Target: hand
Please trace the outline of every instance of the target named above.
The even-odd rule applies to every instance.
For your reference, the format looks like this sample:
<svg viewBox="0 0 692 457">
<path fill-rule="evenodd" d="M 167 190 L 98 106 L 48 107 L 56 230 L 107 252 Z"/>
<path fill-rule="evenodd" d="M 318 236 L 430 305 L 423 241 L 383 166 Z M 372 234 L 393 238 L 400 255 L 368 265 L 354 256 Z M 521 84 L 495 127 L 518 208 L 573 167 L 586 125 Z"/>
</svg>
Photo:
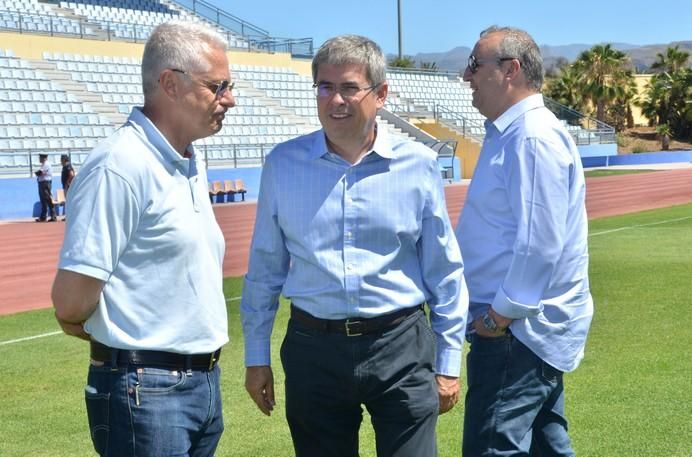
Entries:
<svg viewBox="0 0 692 457">
<path fill-rule="evenodd" d="M 506 330 L 513 320 L 500 315 L 491 308 L 488 311 L 489 316 L 493 319 L 498 327 L 498 331 L 492 332 L 486 329 L 481 316 L 477 317 L 473 322 L 472 325 L 477 334 L 482 337 L 493 338 L 504 336 L 506 334 Z"/>
<path fill-rule="evenodd" d="M 443 375 L 436 375 L 436 381 L 438 389 L 439 401 L 439 414 L 444 414 L 453 408 L 458 401 L 460 388 L 459 378 Z"/>
<path fill-rule="evenodd" d="M 246 375 L 245 386 L 250 396 L 263 414 L 270 416 L 275 405 L 274 386 L 273 373 L 270 366 L 255 366 L 246 368 Z"/>
<path fill-rule="evenodd" d="M 56 319 L 65 334 L 79 338 L 90 342 L 90 335 L 84 331 L 83 323 L 72 323 L 61 319 L 56 315 Z"/>
</svg>

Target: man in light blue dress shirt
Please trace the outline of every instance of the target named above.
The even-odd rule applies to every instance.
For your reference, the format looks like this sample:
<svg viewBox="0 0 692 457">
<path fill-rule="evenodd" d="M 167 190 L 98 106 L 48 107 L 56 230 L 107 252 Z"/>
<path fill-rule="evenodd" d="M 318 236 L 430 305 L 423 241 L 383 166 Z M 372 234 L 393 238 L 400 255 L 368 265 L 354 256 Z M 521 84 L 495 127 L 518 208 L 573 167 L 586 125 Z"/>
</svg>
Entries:
<svg viewBox="0 0 692 457">
<path fill-rule="evenodd" d="M 291 320 L 280 352 L 285 375 L 286 413 L 297 457 L 357 457 L 359 428 L 364 404 L 373 420 L 378 456 L 431 457 L 436 456 L 435 429 L 437 415 L 451 409 L 458 399 L 461 352 L 468 301 L 460 252 L 448 217 L 436 154 L 422 144 L 390 137 L 384 129 L 377 129 L 376 114 L 386 100 L 385 59 L 379 46 L 364 36 L 339 36 L 324 43 L 313 60 L 313 77 L 322 129 L 278 145 L 268 157 L 263 170 L 248 272 L 244 284 L 241 313 L 245 342 L 246 388 L 260 410 L 269 416 L 275 404 L 274 385 L 270 354 L 270 338 L 281 292 L 291 300 Z M 430 325 L 422 308 L 425 302 L 430 310 Z"/>
<path fill-rule="evenodd" d="M 233 106 L 225 39 L 213 30 L 199 23 L 172 21 L 158 26 L 147 41 L 142 59 L 144 106 L 134 108 L 126 123 L 92 150 L 70 188 L 67 225 L 52 296 L 58 322 L 66 333 L 90 341 L 90 361 L 85 398 L 91 436 L 95 451 L 101 456 L 213 456 L 224 428 L 218 362 L 221 347 L 228 341 L 226 306 L 222 288 L 222 264 L 226 245 L 209 201 L 205 165 L 190 143 L 220 131 L 226 110 Z"/>
<path fill-rule="evenodd" d="M 467 338 L 472 342 L 467 363 L 468 389 L 464 421 L 463 452 L 464 457 L 529 455 L 534 456 L 573 456 L 564 411 L 563 373 L 574 370 L 582 358 L 593 311 L 588 279 L 587 222 L 585 207 L 585 184 L 579 153 L 568 132 L 544 105 L 540 90 L 543 79 L 542 59 L 538 47 L 527 33 L 518 29 L 493 27 L 483 32 L 470 57 L 464 76 L 473 90 L 473 105 L 487 118 L 485 139 L 456 232 L 466 264 L 465 272 L 471 301 Z"/>
</svg>

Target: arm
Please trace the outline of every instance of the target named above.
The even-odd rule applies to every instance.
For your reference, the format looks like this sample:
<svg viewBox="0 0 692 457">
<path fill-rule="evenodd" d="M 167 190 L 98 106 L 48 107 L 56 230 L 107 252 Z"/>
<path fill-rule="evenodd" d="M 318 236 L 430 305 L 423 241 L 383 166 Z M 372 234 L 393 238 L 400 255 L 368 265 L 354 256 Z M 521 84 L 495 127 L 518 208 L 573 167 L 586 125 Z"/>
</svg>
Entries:
<svg viewBox="0 0 692 457">
<path fill-rule="evenodd" d="M 463 262 L 457 241 L 447 213 L 442 182 L 436 165 L 429 170 L 431 174 L 428 182 L 432 183 L 432 189 L 424 210 L 421 237 L 419 244 L 419 256 L 424 282 L 431 295 L 428 301 L 432 329 L 436 336 L 437 347 L 436 366 L 436 381 L 438 388 L 440 415 L 452 409 L 459 399 L 460 386 L 459 377 L 461 362 L 462 341 L 464 334 L 468 309 L 468 293 L 463 276 Z"/>
<path fill-rule="evenodd" d="M 500 289 L 493 300 L 492 309 L 500 317 L 495 320 L 500 326 L 508 323 L 501 318 L 518 319 L 535 316 L 542 312 L 541 300 L 549 284 L 556 264 L 559 260 L 564 247 L 569 196 L 571 157 L 566 145 L 533 138 L 524 138 L 517 144 L 515 153 L 508 157 L 504 165 L 505 179 L 513 215 L 516 221 L 516 238 L 513 248 L 513 257 Z"/>
<path fill-rule="evenodd" d="M 90 336 L 83 330 L 83 324 L 97 307 L 104 284 L 101 280 L 67 270 L 58 270 L 53 285 L 51 294 L 57 320 L 64 332 L 69 335 L 88 340 Z"/>
<path fill-rule="evenodd" d="M 273 375 L 271 367 L 270 345 L 272 329 L 279 303 L 279 297 L 289 269 L 289 257 L 282 231 L 279 225 L 272 176 L 272 163 L 268 161 L 263 169 L 257 208 L 257 213 L 250 254 L 248 272 L 245 278 L 241 303 L 241 320 L 245 344 L 246 390 L 263 414 L 270 415 L 275 404 Z"/>
</svg>

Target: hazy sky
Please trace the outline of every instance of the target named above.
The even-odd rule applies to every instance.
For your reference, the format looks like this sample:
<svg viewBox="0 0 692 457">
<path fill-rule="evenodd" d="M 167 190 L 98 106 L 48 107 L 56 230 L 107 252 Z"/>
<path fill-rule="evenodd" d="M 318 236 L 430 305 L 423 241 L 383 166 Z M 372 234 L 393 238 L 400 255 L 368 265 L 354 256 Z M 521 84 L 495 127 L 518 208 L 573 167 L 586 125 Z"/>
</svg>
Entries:
<svg viewBox="0 0 692 457">
<path fill-rule="evenodd" d="M 444 52 L 458 46 L 472 47 L 482 29 L 490 25 L 510 25 L 523 28 L 531 34 L 539 45 L 594 44 L 601 42 L 618 42 L 638 45 L 667 43 L 673 41 L 692 40 L 692 0 L 659 0 L 651 1 L 633 0 L 521 1 L 490 0 L 467 2 L 459 0 L 401 0 L 402 11 L 403 53 L 410 56 L 420 52 Z M 353 33 L 368 36 L 380 44 L 387 54 L 398 53 L 397 0 L 246 0 L 242 1 L 220 0 L 207 0 L 242 19 L 269 31 L 272 36 L 291 38 L 312 37 L 316 48 L 328 37 L 345 33 Z"/>
</svg>

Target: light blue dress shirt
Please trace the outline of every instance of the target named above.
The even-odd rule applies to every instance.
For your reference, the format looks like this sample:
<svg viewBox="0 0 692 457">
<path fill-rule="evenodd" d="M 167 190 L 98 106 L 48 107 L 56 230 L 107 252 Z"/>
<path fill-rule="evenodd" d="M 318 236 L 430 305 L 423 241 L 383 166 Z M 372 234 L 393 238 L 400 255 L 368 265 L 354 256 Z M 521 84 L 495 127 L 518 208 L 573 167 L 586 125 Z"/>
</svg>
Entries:
<svg viewBox="0 0 692 457">
<path fill-rule="evenodd" d="M 222 264 L 226 245 L 210 204 L 204 161 L 199 157 L 183 158 L 139 109 L 135 107 L 126 123 L 91 152 L 73 182 L 67 207 L 67 226 L 58 268 L 79 273 L 105 282 L 98 307 L 85 323 L 85 330 L 97 341 L 116 348 L 158 350 L 187 354 L 210 353 L 228 342 L 227 316 L 222 286 Z"/>
<path fill-rule="evenodd" d="M 486 136 L 456 231 L 466 264 L 465 273 L 471 301 L 469 322 L 486 312 L 489 303 L 498 314 L 514 319 L 510 327 L 513 334 L 543 360 L 561 371 L 574 371 L 582 358 L 586 339 L 593 313 L 593 307 L 588 278 L 587 219 L 585 207 L 585 182 L 579 153 L 570 135 L 551 112 L 544 107 L 542 95 L 538 94 L 526 98 L 509 109 L 493 122 L 486 121 Z"/>
<path fill-rule="evenodd" d="M 432 328 L 437 337 L 436 371 L 440 374 L 458 376 L 468 299 L 464 281 L 462 259 L 446 209 L 443 188 L 435 153 L 420 143 L 390 139 L 383 130 L 378 133 L 373 149 L 359 163 L 352 165 L 328 150 L 323 129 L 279 145 L 271 152 L 263 168 L 256 220 L 248 271 L 244 284 L 241 312 L 245 341 L 246 366 L 270 365 L 270 337 L 281 292 L 299 308 L 319 318 L 336 319 L 379 316 L 428 301 Z"/>
</svg>

